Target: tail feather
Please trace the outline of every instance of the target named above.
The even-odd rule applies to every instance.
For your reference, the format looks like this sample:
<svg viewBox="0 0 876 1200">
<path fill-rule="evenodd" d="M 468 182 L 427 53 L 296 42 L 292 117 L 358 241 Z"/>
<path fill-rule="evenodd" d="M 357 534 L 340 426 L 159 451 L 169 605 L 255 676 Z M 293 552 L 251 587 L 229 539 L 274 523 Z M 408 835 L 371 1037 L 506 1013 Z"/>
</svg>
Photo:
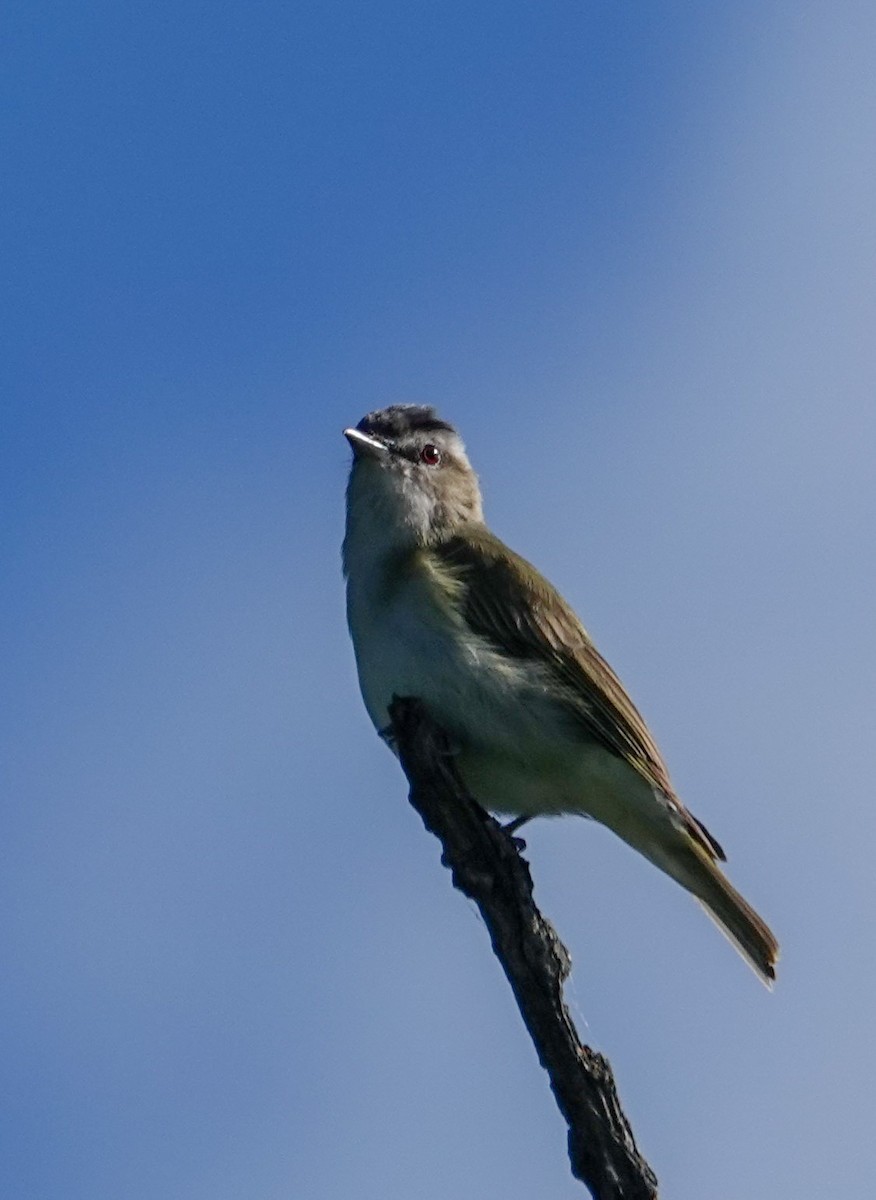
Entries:
<svg viewBox="0 0 876 1200">
<path fill-rule="evenodd" d="M 769 989 L 776 978 L 775 966 L 779 956 L 779 948 L 777 940 L 765 922 L 730 883 L 717 865 L 697 846 L 693 846 L 681 862 L 677 861 L 671 873 L 695 896 L 708 914 L 751 966 Z"/>
<path fill-rule="evenodd" d="M 592 793 L 580 811 L 601 821 L 633 848 L 691 893 L 769 989 L 775 979 L 779 948 L 777 940 L 766 923 L 726 878 L 719 863 L 726 860 L 723 849 L 702 823 L 692 816 L 676 798 L 662 793 L 641 781 L 638 791 L 631 790 L 625 778 L 626 791 Z"/>
</svg>

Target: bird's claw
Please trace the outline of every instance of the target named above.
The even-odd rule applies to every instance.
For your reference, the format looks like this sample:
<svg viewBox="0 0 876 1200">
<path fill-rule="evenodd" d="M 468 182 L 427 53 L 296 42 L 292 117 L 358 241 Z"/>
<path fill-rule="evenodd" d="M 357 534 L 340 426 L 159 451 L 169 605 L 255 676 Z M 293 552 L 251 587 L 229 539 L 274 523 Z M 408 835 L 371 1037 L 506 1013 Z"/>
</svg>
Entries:
<svg viewBox="0 0 876 1200">
<path fill-rule="evenodd" d="M 397 748 L 397 741 L 392 724 L 388 725 L 378 731 L 378 735 L 388 746 L 394 753 Z"/>
</svg>

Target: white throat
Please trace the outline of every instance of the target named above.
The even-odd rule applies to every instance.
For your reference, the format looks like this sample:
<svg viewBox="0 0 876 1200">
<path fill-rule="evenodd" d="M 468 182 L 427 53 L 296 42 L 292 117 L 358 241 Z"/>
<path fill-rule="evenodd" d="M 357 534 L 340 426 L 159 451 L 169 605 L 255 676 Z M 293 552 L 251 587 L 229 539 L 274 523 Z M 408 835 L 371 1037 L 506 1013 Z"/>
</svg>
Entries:
<svg viewBox="0 0 876 1200">
<path fill-rule="evenodd" d="M 392 478 L 378 467 L 367 462 L 357 465 L 351 474 L 347 490 L 346 529 L 343 545 L 344 574 L 355 583 L 362 583 L 383 570 L 391 558 L 426 541 L 432 525 L 433 505 L 429 496 L 404 476 Z"/>
</svg>

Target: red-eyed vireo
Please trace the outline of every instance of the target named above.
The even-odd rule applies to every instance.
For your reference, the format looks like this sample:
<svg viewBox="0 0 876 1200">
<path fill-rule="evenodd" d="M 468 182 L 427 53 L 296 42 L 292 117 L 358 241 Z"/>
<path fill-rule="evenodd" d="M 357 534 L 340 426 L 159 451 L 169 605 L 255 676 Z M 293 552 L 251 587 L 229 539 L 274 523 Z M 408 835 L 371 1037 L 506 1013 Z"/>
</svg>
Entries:
<svg viewBox="0 0 876 1200">
<path fill-rule="evenodd" d="M 720 845 L 675 795 L 664 763 L 644 720 L 564 599 L 532 566 L 505 546 L 485 525 L 478 482 L 457 431 L 427 407 L 399 405 L 371 413 L 345 432 L 354 454 L 347 494 L 346 530 L 343 551 L 349 622 L 365 706 L 378 732 L 389 726 L 388 706 L 394 695 L 418 697 L 458 749 L 457 767 L 469 791 L 485 808 L 518 816 L 581 814 L 598 820 L 693 894 L 768 985 L 775 977 L 778 943 L 766 924 L 729 883 L 717 863 L 726 860 Z"/>
</svg>

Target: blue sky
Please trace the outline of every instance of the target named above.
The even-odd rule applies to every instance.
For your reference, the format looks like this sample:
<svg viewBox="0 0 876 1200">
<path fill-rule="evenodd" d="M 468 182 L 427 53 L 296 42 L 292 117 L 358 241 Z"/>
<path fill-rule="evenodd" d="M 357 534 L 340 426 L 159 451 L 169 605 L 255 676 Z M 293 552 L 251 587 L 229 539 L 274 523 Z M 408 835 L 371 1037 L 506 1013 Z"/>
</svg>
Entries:
<svg viewBox="0 0 876 1200">
<path fill-rule="evenodd" d="M 461 427 L 482 480 L 491 525 L 561 586 L 647 715 L 683 797 L 729 849 L 731 876 L 774 925 L 784 948 L 777 991 L 768 996 L 688 898 L 607 834 L 584 822 L 538 822 L 526 833 L 538 896 L 576 962 L 570 993 L 584 1036 L 611 1057 L 638 1139 L 674 1200 L 863 1194 L 872 1110 L 874 971 L 873 801 L 876 371 L 876 132 L 872 5 L 839 4 L 197 4 L 150 4 L 7 5 L 2 70 L 2 319 L 0 459 L 2 697 L 0 885 L 0 1192 L 24 1200 L 305 1200 L 582 1195 L 568 1174 L 562 1125 L 476 915 L 456 893 L 410 808 L 398 767 L 371 731 L 357 692 L 338 569 L 348 451 L 339 431 L 375 405 L 403 400 L 434 403 Z"/>
</svg>

